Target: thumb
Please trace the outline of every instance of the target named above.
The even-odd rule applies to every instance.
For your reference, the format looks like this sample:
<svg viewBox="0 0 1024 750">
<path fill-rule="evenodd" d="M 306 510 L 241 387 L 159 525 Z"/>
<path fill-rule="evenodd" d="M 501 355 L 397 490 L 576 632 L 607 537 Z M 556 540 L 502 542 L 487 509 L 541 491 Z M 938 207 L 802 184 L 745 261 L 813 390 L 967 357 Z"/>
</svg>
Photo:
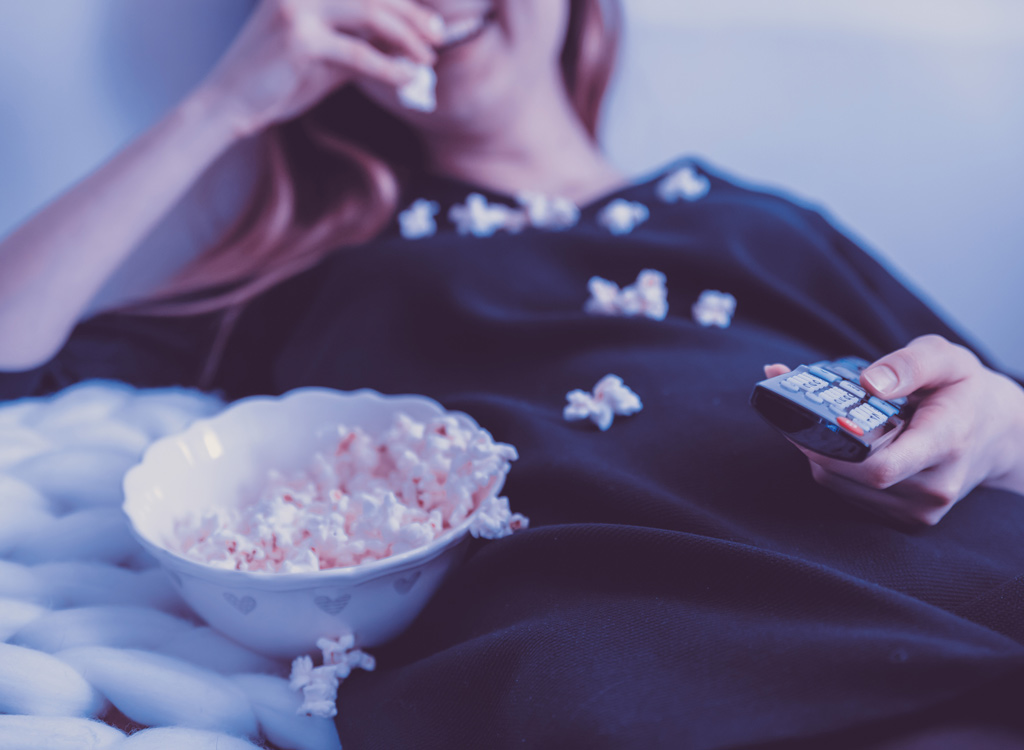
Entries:
<svg viewBox="0 0 1024 750">
<path fill-rule="evenodd" d="M 863 371 L 860 378 L 861 384 L 879 398 L 890 399 L 905 397 L 921 389 L 933 389 L 951 385 L 968 377 L 980 365 L 977 357 L 965 347 L 954 344 L 939 335 L 927 335 L 915 339 L 906 346 L 879 359 Z"/>
</svg>

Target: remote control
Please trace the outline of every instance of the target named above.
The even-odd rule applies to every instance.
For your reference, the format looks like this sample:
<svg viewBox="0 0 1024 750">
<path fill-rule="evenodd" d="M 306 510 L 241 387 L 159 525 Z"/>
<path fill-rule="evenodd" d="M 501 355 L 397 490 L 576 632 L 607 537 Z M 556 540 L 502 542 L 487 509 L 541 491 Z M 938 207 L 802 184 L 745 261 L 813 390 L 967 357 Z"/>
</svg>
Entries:
<svg viewBox="0 0 1024 750">
<path fill-rule="evenodd" d="M 825 361 L 800 366 L 788 373 L 758 382 L 751 396 L 751 405 L 773 426 L 802 447 L 832 458 L 859 463 L 898 435 L 909 419 L 909 408 L 905 398 L 888 401 L 870 395 L 859 383 L 860 374 L 871 363 L 856 357 L 847 357 L 832 361 Z"/>
</svg>

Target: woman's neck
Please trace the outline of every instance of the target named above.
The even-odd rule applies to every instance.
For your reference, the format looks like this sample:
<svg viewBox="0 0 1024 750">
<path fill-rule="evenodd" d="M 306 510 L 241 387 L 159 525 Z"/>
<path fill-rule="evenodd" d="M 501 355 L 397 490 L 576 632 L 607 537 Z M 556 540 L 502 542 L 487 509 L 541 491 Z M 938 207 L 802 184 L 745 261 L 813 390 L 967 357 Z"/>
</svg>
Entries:
<svg viewBox="0 0 1024 750">
<path fill-rule="evenodd" d="M 425 134 L 432 169 L 437 173 L 510 195 L 520 191 L 533 191 L 552 196 L 564 197 L 582 205 L 620 188 L 626 181 L 625 177 L 610 165 L 577 116 L 564 92 L 535 92 L 526 106 L 519 108 L 512 117 L 502 117 L 497 127 L 486 131 Z"/>
</svg>

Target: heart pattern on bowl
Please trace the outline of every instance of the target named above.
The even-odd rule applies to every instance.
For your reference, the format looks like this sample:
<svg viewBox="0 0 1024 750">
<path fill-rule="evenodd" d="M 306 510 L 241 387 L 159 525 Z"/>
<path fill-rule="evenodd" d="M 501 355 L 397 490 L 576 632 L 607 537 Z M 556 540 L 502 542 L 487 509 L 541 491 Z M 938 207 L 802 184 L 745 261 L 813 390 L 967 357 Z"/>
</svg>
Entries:
<svg viewBox="0 0 1024 750">
<path fill-rule="evenodd" d="M 223 598 L 245 616 L 253 611 L 257 605 L 256 599 L 248 595 L 242 597 L 238 597 L 230 592 L 223 592 Z"/>
<path fill-rule="evenodd" d="M 408 594 L 409 592 L 422 575 L 422 571 L 417 570 L 407 576 L 396 579 L 393 584 L 395 591 L 402 595 Z"/>
<path fill-rule="evenodd" d="M 317 607 L 326 613 L 333 615 L 337 615 L 347 606 L 351 599 L 350 594 L 346 594 L 333 598 L 324 595 L 316 596 L 313 601 Z"/>
</svg>

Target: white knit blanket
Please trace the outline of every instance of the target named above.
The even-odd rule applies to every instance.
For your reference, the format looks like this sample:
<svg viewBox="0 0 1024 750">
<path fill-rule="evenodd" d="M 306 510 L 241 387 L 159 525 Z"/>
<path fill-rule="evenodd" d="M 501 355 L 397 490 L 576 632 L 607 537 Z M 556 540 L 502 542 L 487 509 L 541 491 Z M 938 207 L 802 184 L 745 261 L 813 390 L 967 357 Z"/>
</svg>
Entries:
<svg viewBox="0 0 1024 750">
<path fill-rule="evenodd" d="M 340 749 L 333 721 L 297 715 L 301 697 L 287 686 L 288 665 L 254 653 L 203 625 L 180 599 L 156 564 L 131 537 L 122 510 L 121 478 L 154 439 L 180 431 L 195 419 L 217 413 L 224 403 L 209 395 L 182 389 L 140 390 L 106 380 L 72 386 L 54 397 L 0 403 L 0 747 L 4 750 L 237 750 L 267 746 L 299 750 Z M 111 725 L 149 727 L 126 734 Z"/>
</svg>

